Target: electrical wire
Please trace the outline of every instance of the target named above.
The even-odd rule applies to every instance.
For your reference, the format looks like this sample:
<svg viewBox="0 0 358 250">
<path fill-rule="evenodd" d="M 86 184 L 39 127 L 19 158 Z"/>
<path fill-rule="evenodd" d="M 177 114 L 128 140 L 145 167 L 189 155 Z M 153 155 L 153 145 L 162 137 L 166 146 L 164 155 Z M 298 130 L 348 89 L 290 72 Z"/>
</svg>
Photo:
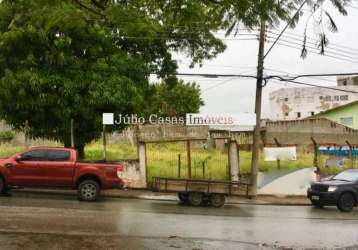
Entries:
<svg viewBox="0 0 358 250">
<path fill-rule="evenodd" d="M 356 62 L 358 62 L 358 55 L 357 57 L 351 56 L 350 56 L 343 54 L 328 50 L 325 50 L 325 53 L 321 55 L 323 55 L 323 56 L 329 53 L 334 55 L 342 57 L 344 59 L 353 60 L 357 60 Z M 296 42 L 286 40 L 282 39 L 279 41 L 289 43 L 291 46 L 291 44 L 300 46 L 302 45 Z M 306 48 L 310 48 L 315 50 L 319 50 L 318 48 L 307 45 L 306 44 Z M 272 42 L 273 37 L 268 36 L 267 38 Z"/>
<path fill-rule="evenodd" d="M 327 54 L 323 55 L 318 52 L 311 50 L 308 49 L 307 51 L 315 54 L 328 57 L 336 59 L 347 62 L 354 63 L 358 63 L 357 61 L 354 61 L 342 58 L 336 56 L 328 55 Z M 283 46 L 299 50 L 301 51 L 303 49 L 300 47 L 289 45 L 282 43 L 278 42 L 277 44 Z"/>
<path fill-rule="evenodd" d="M 294 80 L 286 79 L 282 77 L 276 76 L 271 76 L 270 79 L 277 80 L 282 82 L 286 82 L 293 83 L 299 85 L 301 85 L 313 87 L 317 87 L 322 89 L 326 89 L 343 92 L 348 93 L 358 94 L 358 92 L 356 91 L 343 89 L 333 88 L 335 87 L 323 86 L 317 85 L 303 82 Z"/>
<path fill-rule="evenodd" d="M 267 51 L 263 57 L 264 60 L 271 51 L 279 40 L 288 27 L 290 26 L 294 18 L 299 14 L 301 10 L 308 1 L 309 0 L 305 0 L 299 7 L 295 13 L 290 19 L 287 23 L 283 30 L 281 31 L 279 35 L 275 40 L 271 46 Z"/>
<path fill-rule="evenodd" d="M 358 50 L 354 48 L 353 48 L 343 45 L 335 43 L 330 43 L 329 46 L 333 47 L 337 47 L 341 49 L 347 49 L 349 51 L 358 52 Z M 290 32 L 286 32 L 285 35 L 287 35 L 294 36 L 298 38 L 302 38 L 304 36 L 302 35 L 297 34 Z M 316 42 L 317 40 L 309 36 L 306 36 L 307 40 L 312 40 L 310 41 Z M 272 29 L 279 31 L 277 28 L 273 27 Z"/>
<path fill-rule="evenodd" d="M 329 50 L 340 51 L 338 52 L 344 53 L 350 55 L 354 54 L 358 56 L 358 50 L 352 49 L 353 48 L 349 49 L 345 48 L 342 46 L 335 45 L 334 47 L 329 45 L 327 46 L 326 47 L 326 51 L 327 49 Z M 285 39 L 289 39 L 300 42 L 301 44 L 302 46 L 303 44 L 303 39 L 300 39 L 297 37 L 292 36 L 288 34 L 281 36 Z M 308 39 L 308 40 L 306 43 L 306 44 L 317 45 L 317 42 L 308 41 L 314 39 Z M 267 32 L 275 36 L 278 35 L 277 33 L 270 31 Z"/>
<path fill-rule="evenodd" d="M 316 80 L 320 80 L 332 83 L 336 83 L 336 81 L 335 80 L 331 80 L 323 78 L 315 77 L 306 77 L 308 78 Z M 275 69 L 270 68 L 266 68 L 264 69 L 272 72 L 274 72 L 287 74 L 291 74 L 289 72 Z"/>
</svg>

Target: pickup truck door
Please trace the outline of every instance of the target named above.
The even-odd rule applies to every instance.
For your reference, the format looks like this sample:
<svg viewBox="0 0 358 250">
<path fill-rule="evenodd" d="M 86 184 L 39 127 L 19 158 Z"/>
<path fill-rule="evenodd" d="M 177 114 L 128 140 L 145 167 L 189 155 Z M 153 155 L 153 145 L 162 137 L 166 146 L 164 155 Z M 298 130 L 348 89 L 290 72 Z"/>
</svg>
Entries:
<svg viewBox="0 0 358 250">
<path fill-rule="evenodd" d="M 7 164 L 6 167 L 10 174 L 10 184 L 20 186 L 42 186 L 46 185 L 46 179 L 43 171 L 40 167 L 40 163 L 46 160 L 46 154 L 47 154 L 46 150 L 36 149 L 24 153 L 20 155 L 19 160 Z"/>
<path fill-rule="evenodd" d="M 44 172 L 47 181 L 47 185 L 51 187 L 71 187 L 73 184 L 73 180 L 75 168 L 75 162 L 71 158 L 71 153 L 69 150 L 53 149 L 48 149 L 47 156 L 47 161 L 43 162 L 43 166 L 41 166 Z"/>
</svg>

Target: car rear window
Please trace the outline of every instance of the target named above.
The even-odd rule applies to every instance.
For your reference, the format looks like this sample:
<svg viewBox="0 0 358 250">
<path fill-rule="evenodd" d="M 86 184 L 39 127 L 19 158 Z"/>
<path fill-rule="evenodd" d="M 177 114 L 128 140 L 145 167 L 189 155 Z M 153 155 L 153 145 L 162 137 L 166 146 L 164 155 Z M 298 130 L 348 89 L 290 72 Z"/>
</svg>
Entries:
<svg viewBox="0 0 358 250">
<path fill-rule="evenodd" d="M 48 161 L 68 161 L 70 158 L 70 152 L 65 150 L 48 150 L 48 154 L 47 157 Z"/>
</svg>

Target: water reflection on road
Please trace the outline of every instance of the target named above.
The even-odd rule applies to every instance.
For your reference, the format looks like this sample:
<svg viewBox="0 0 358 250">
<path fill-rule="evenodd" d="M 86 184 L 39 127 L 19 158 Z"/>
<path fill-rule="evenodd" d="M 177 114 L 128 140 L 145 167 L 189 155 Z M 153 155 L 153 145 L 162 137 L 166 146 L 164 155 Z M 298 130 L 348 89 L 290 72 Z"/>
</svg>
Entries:
<svg viewBox="0 0 358 250">
<path fill-rule="evenodd" d="M 228 205 L 220 209 L 208 207 L 199 207 L 195 208 L 180 205 L 175 202 L 141 200 L 131 199 L 106 199 L 97 203 L 83 203 L 70 196 L 35 196 L 25 197 L 17 194 L 12 197 L 0 197 L 0 231 L 13 233 L 22 232 L 48 233 L 62 235 L 97 235 L 126 238 L 136 238 L 137 244 L 144 243 L 139 239 L 166 239 L 170 238 L 190 240 L 196 240 L 205 243 L 215 243 L 221 246 L 235 246 L 235 244 L 247 244 L 252 247 L 257 246 L 318 247 L 332 247 L 358 245 L 358 210 L 348 214 L 338 212 L 335 208 L 317 209 L 306 206 L 276 206 Z"/>
</svg>

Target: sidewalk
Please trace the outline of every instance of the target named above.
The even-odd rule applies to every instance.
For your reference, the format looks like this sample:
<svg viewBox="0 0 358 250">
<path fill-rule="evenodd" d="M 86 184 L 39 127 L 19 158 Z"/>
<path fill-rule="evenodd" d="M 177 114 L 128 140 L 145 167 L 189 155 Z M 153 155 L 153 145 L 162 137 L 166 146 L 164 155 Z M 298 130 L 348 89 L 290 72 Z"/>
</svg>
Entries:
<svg viewBox="0 0 358 250">
<path fill-rule="evenodd" d="M 309 200 L 304 196 L 280 196 L 264 195 L 260 195 L 255 198 L 250 199 L 241 197 L 237 197 L 233 196 L 227 198 L 227 204 L 241 204 L 264 205 L 282 205 L 301 206 L 305 206 L 310 205 Z M 101 193 L 103 197 L 120 198 L 130 198 L 152 200 L 177 201 L 177 195 L 174 193 L 166 193 L 154 192 L 147 190 L 105 190 Z M 12 192 L 20 193 L 25 194 L 46 194 L 61 195 L 65 195 L 76 196 L 76 190 L 65 190 L 43 189 L 25 188 L 27 189 L 21 189 L 13 190 Z"/>
</svg>

